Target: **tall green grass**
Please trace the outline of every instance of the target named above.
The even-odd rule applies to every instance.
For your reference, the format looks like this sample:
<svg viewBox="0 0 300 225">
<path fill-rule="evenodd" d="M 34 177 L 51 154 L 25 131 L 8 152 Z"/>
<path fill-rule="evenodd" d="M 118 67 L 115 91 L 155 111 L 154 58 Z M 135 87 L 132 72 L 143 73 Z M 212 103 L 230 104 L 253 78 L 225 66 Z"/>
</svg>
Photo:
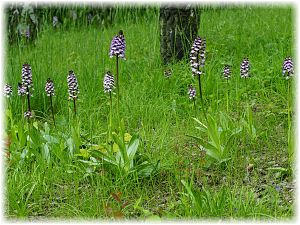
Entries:
<svg viewBox="0 0 300 225">
<path fill-rule="evenodd" d="M 12 158 L 6 163 L 6 217 L 13 218 L 103 218 L 115 218 L 122 214 L 125 218 L 147 219 L 198 218 L 221 218 L 274 219 L 291 218 L 294 214 L 293 196 L 286 185 L 293 182 L 293 175 L 267 169 L 273 167 L 289 168 L 287 137 L 288 130 L 287 111 L 287 86 L 281 75 L 282 61 L 288 55 L 295 55 L 293 9 L 289 7 L 265 6 L 249 6 L 202 10 L 199 35 L 205 37 L 207 42 L 207 56 L 204 75 L 202 80 L 204 102 L 207 112 L 220 123 L 219 112 L 227 112 L 227 83 L 222 78 L 223 65 L 228 64 L 232 67 L 232 79 L 228 82 L 229 92 L 229 116 L 238 127 L 242 118 L 256 128 L 257 139 L 253 141 L 246 132 L 232 142 L 228 155 L 231 159 L 227 163 L 209 166 L 200 146 L 185 134 L 198 134 L 195 128 L 193 103 L 187 97 L 187 86 L 194 82 L 189 65 L 185 60 L 171 65 L 173 73 L 169 80 L 164 78 L 159 49 L 159 14 L 157 8 L 146 9 L 146 16 L 138 15 L 133 20 L 127 8 L 115 10 L 119 19 L 110 27 L 85 26 L 73 27 L 67 30 L 53 30 L 50 26 L 41 32 L 35 44 L 14 46 L 7 46 L 5 52 L 5 80 L 15 88 L 20 80 L 22 63 L 27 62 L 31 65 L 35 90 L 30 104 L 35 113 L 38 129 L 30 127 L 37 148 L 33 158 L 29 155 L 22 160 L 22 150 L 15 142 L 9 150 Z M 104 143 L 108 124 L 109 102 L 103 91 L 103 76 L 108 69 L 114 71 L 116 61 L 108 56 L 111 39 L 122 28 L 127 44 L 126 60 L 119 63 L 121 93 L 120 108 L 120 117 L 124 118 L 127 131 L 131 133 L 139 132 L 141 139 L 138 157 L 146 157 L 154 162 L 160 160 L 161 166 L 158 174 L 145 178 L 137 177 L 135 173 L 126 177 L 117 176 L 104 166 L 87 166 L 79 161 L 77 157 L 68 157 L 68 138 L 72 136 L 77 148 L 73 151 L 78 152 L 81 145 Z M 75 126 L 69 120 L 67 85 L 67 73 L 72 69 L 76 73 L 80 91 L 77 103 L 79 124 Z M 48 77 L 53 80 L 56 88 L 53 104 L 56 115 L 56 129 L 52 123 L 48 99 L 44 91 L 44 84 Z M 249 56 L 252 77 L 247 80 L 247 86 L 239 74 L 240 62 L 244 56 Z M 15 93 L 12 103 L 13 121 L 21 121 L 21 99 Z M 40 130 L 44 130 L 49 126 L 49 135 L 57 139 L 58 144 L 42 138 Z M 111 193 L 121 192 L 121 201 L 129 203 L 122 209 Z M 49 144 L 50 162 L 44 159 L 42 143 Z M 12 128 L 7 122 L 6 131 L 9 136 Z M 248 164 L 254 164 L 253 171 L 247 171 Z M 294 89 L 289 96 L 294 97 Z M 198 119 L 202 120 L 200 110 Z M 281 191 L 275 189 L 279 184 Z M 249 104 L 250 112 L 246 110 Z"/>
</svg>

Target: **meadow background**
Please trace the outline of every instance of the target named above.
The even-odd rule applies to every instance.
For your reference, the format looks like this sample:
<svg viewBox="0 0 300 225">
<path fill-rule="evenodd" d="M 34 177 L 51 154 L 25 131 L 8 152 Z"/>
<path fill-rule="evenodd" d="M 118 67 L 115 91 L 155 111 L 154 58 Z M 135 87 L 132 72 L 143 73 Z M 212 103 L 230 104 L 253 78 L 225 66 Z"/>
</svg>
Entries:
<svg viewBox="0 0 300 225">
<path fill-rule="evenodd" d="M 61 25 L 53 27 L 54 12 L 45 10 L 39 17 L 40 25 L 35 41 L 29 41 L 20 34 L 12 44 L 6 39 L 4 63 L 5 82 L 13 86 L 13 96 L 5 100 L 5 168 L 6 184 L 4 194 L 6 218 L 40 219 L 67 218 L 160 220 L 171 219 L 290 219 L 294 217 L 295 204 L 294 199 L 295 184 L 294 173 L 294 79 L 285 80 L 282 75 L 282 63 L 286 56 L 295 57 L 295 9 L 290 5 L 230 5 L 198 6 L 201 13 L 199 35 L 206 38 L 207 45 L 206 52 L 205 75 L 201 78 L 205 110 L 212 119 L 208 124 L 201 113 L 198 93 L 196 99 L 196 115 L 193 102 L 187 95 L 187 88 L 190 83 L 197 87 L 197 80 L 193 78 L 188 58 L 166 66 L 162 65 L 160 54 L 159 5 L 143 7 L 115 5 L 107 18 L 98 18 L 89 23 L 87 7 L 69 5 L 54 13 L 60 13 Z M 107 136 L 110 109 L 109 96 L 103 92 L 103 76 L 109 70 L 115 73 L 115 59 L 108 56 L 111 41 L 121 28 L 124 32 L 126 43 L 126 60 L 119 63 L 120 101 L 119 111 L 128 137 L 138 134 L 139 143 L 130 172 L 105 161 L 103 154 Z M 35 116 L 28 124 L 22 114 L 22 98 L 17 95 L 17 85 L 21 78 L 21 69 L 25 61 L 31 65 L 34 89 L 30 104 Z M 73 115 L 72 102 L 68 101 L 67 75 L 69 70 L 73 70 L 77 76 L 80 91 L 77 103 L 77 116 Z M 56 93 L 53 98 L 56 126 L 53 124 L 49 102 L 44 89 L 48 76 L 54 81 Z M 207 150 L 213 141 L 226 151 L 218 161 L 207 154 Z M 245 80 L 240 77 L 240 63 L 244 57 L 249 57 L 251 78 Z M 227 81 L 223 79 L 223 68 L 226 63 L 232 67 L 231 79 Z M 113 119 L 113 128 L 118 134 L 119 126 L 115 113 Z M 173 71 L 170 79 L 163 76 L 166 69 Z M 194 128 L 201 126 L 193 117 L 205 124 L 199 129 Z M 76 19 L 70 16 L 74 10 L 77 15 Z M 120 151 L 116 147 L 114 155 Z M 189 136 L 201 137 L 196 139 Z"/>
</svg>

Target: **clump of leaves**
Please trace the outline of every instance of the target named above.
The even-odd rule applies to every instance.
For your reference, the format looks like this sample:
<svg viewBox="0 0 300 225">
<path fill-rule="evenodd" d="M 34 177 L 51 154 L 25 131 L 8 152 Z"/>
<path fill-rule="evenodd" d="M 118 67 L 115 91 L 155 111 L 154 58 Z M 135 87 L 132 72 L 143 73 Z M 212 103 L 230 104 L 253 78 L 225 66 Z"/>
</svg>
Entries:
<svg viewBox="0 0 300 225">
<path fill-rule="evenodd" d="M 201 132 L 198 136 L 190 135 L 186 135 L 193 138 L 197 140 L 202 147 L 206 152 L 209 157 L 219 163 L 225 162 L 230 159 L 228 154 L 232 146 L 232 141 L 235 136 L 241 132 L 241 128 L 238 126 L 236 127 L 232 120 L 228 116 L 223 113 L 220 113 L 220 124 L 218 124 L 216 120 L 210 115 L 207 116 L 207 120 L 206 124 L 195 118 L 193 119 L 196 121 L 197 125 L 195 128 Z"/>
<path fill-rule="evenodd" d="M 112 139 L 110 143 L 102 144 L 95 146 L 91 146 L 89 149 L 81 151 L 81 156 L 85 156 L 85 158 L 89 158 L 91 161 L 85 160 L 80 160 L 83 162 L 94 166 L 101 165 L 103 161 L 107 164 L 115 168 L 119 172 L 124 175 L 127 175 L 136 171 L 138 176 L 146 177 L 154 174 L 158 171 L 159 167 L 159 161 L 155 164 L 152 163 L 145 158 L 139 157 L 142 154 L 138 155 L 137 154 L 140 142 L 139 135 L 135 134 L 131 136 L 130 134 L 125 132 L 124 120 L 121 120 L 120 126 L 120 130 L 119 134 L 112 132 Z M 89 155 L 86 155 L 87 151 Z"/>
<path fill-rule="evenodd" d="M 214 191 L 207 189 L 204 186 L 200 189 L 193 186 L 192 182 L 188 181 L 180 180 L 186 191 L 181 193 L 182 195 L 181 199 L 184 205 L 192 211 L 193 215 L 210 217 L 214 217 L 219 216 L 228 212 L 228 205 L 232 204 L 232 202 L 228 202 L 227 199 L 231 199 L 233 194 L 231 193 L 229 189 L 222 187 L 218 191 Z"/>
</svg>

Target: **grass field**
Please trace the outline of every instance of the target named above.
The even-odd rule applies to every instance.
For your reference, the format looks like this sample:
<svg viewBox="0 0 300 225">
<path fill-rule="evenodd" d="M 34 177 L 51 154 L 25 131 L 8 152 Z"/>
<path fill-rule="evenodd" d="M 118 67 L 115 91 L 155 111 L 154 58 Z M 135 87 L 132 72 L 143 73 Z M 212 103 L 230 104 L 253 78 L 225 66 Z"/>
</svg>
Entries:
<svg viewBox="0 0 300 225">
<path fill-rule="evenodd" d="M 7 45 L 5 52 L 5 82 L 13 85 L 14 91 L 12 98 L 5 99 L 6 141 L 11 143 L 6 146 L 5 173 L 6 177 L 5 198 L 5 214 L 6 218 L 47 219 L 59 218 L 64 219 L 116 219 L 120 218 L 144 220 L 187 219 L 250 219 L 277 220 L 294 218 L 294 191 L 295 187 L 294 174 L 294 79 L 285 80 L 282 76 L 282 63 L 286 56 L 295 56 L 294 8 L 279 6 L 256 6 L 252 5 L 227 8 L 208 8 L 202 12 L 199 35 L 206 38 L 207 46 L 205 74 L 202 78 L 203 97 L 206 114 L 210 119 L 208 123 L 203 116 L 197 91 L 195 112 L 193 101 L 188 98 L 187 88 L 190 83 L 197 87 L 197 79 L 193 78 L 188 59 L 165 67 L 160 63 L 159 10 L 151 7 L 146 15 L 136 20 L 124 18 L 108 28 L 85 26 L 65 30 L 55 30 L 50 26 L 41 32 L 35 44 Z M 138 133 L 138 148 L 128 170 L 106 161 L 104 155 L 109 151 L 104 149 L 108 134 L 110 107 L 110 98 L 103 90 L 103 76 L 109 69 L 115 75 L 115 59 L 108 56 L 110 42 L 120 29 L 124 31 L 126 42 L 126 60 L 119 60 L 120 96 L 119 113 L 125 124 L 124 131 L 129 138 Z M 21 67 L 26 62 L 31 65 L 34 85 L 31 107 L 35 115 L 29 124 L 22 118 L 22 98 L 17 95 L 17 85 L 21 78 Z M 77 116 L 73 116 L 72 103 L 68 101 L 67 75 L 69 70 L 73 70 L 77 76 L 80 91 L 77 103 Z M 56 123 L 54 127 L 49 101 L 44 90 L 47 77 L 53 79 L 56 91 L 53 101 Z M 247 80 L 240 78 L 240 63 L 245 56 L 249 57 L 251 68 L 251 77 Z M 114 94 L 112 124 L 110 129 L 121 135 L 116 109 L 116 98 Z M 209 147 L 213 142 L 224 151 L 218 160 L 211 157 Z M 221 77 L 225 63 L 232 67 L 232 78 L 227 82 Z M 165 69 L 171 69 L 173 75 L 167 80 L 163 73 Z M 118 155 L 121 151 L 120 144 L 111 155 Z M 195 116 L 204 126 L 194 121 Z"/>
</svg>

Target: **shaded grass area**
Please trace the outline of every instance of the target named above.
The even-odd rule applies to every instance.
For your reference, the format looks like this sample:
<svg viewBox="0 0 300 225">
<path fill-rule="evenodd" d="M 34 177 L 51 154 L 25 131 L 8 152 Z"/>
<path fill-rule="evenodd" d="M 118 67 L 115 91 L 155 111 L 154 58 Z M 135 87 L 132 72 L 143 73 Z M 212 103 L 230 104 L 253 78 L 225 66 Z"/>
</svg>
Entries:
<svg viewBox="0 0 300 225">
<path fill-rule="evenodd" d="M 6 216 L 10 218 L 116 218 L 120 217 L 141 219 L 206 218 L 235 218 L 268 219 L 290 218 L 294 215 L 293 194 L 294 190 L 293 173 L 280 173 L 268 169 L 275 167 L 292 167 L 288 157 L 287 135 L 288 131 L 287 110 L 287 85 L 281 74 L 282 61 L 287 55 L 294 55 L 293 9 L 286 7 L 250 7 L 244 8 L 235 8 L 219 10 L 207 10 L 202 13 L 199 34 L 207 39 L 207 56 L 203 81 L 204 103 L 208 113 L 219 121 L 219 112 L 225 112 L 238 126 L 241 118 L 247 119 L 247 104 L 251 110 L 257 135 L 255 141 L 244 132 L 232 142 L 227 163 L 207 165 L 209 161 L 199 143 L 185 135 L 196 134 L 193 104 L 187 97 L 187 86 L 194 82 L 188 62 L 183 61 L 168 67 L 173 71 L 170 79 L 164 79 L 159 52 L 159 26 L 157 12 L 151 19 L 135 23 L 118 23 L 109 29 L 96 27 L 71 29 L 67 32 L 45 30 L 34 45 L 6 48 L 6 81 L 16 88 L 21 76 L 21 67 L 24 62 L 31 64 L 35 89 L 31 104 L 41 128 L 46 120 L 50 125 L 50 133 L 60 140 L 73 135 L 71 124 L 76 123 L 71 117 L 68 101 L 66 76 L 71 68 L 76 73 L 79 84 L 78 116 L 81 137 L 77 140 L 83 145 L 88 142 L 98 144 L 105 141 L 109 111 L 108 98 L 103 91 L 103 75 L 108 70 L 115 71 L 115 61 L 107 56 L 111 39 L 120 29 L 124 30 L 127 46 L 126 61 L 120 61 L 120 74 L 121 98 L 120 111 L 129 133 L 139 132 L 141 138 L 140 157 L 148 157 L 152 162 L 161 161 L 161 168 L 158 174 L 145 178 L 137 177 L 134 173 L 127 176 L 116 175 L 111 169 L 104 166 L 87 167 L 75 158 L 69 158 L 68 153 L 59 149 L 51 149 L 50 155 L 54 159 L 48 163 L 36 153 L 22 161 L 21 151 L 14 142 L 10 148 L 11 158 L 7 161 Z M 56 87 L 56 95 L 53 100 L 57 121 L 56 129 L 51 123 L 51 113 L 44 87 L 47 77 L 52 77 Z M 244 56 L 249 56 L 252 77 L 245 82 L 239 75 L 239 66 Z M 21 118 L 21 100 L 15 93 L 11 107 L 16 122 Z M 221 78 L 224 64 L 232 65 L 232 79 L 227 83 Z M 122 192 L 120 202 L 114 199 L 112 193 Z M 226 113 L 226 93 L 229 89 L 229 111 Z M 11 128 L 8 120 L 7 129 L 8 135 Z M 127 203 L 123 209 L 119 203 Z M 203 119 L 198 109 L 199 120 Z"/>
</svg>

